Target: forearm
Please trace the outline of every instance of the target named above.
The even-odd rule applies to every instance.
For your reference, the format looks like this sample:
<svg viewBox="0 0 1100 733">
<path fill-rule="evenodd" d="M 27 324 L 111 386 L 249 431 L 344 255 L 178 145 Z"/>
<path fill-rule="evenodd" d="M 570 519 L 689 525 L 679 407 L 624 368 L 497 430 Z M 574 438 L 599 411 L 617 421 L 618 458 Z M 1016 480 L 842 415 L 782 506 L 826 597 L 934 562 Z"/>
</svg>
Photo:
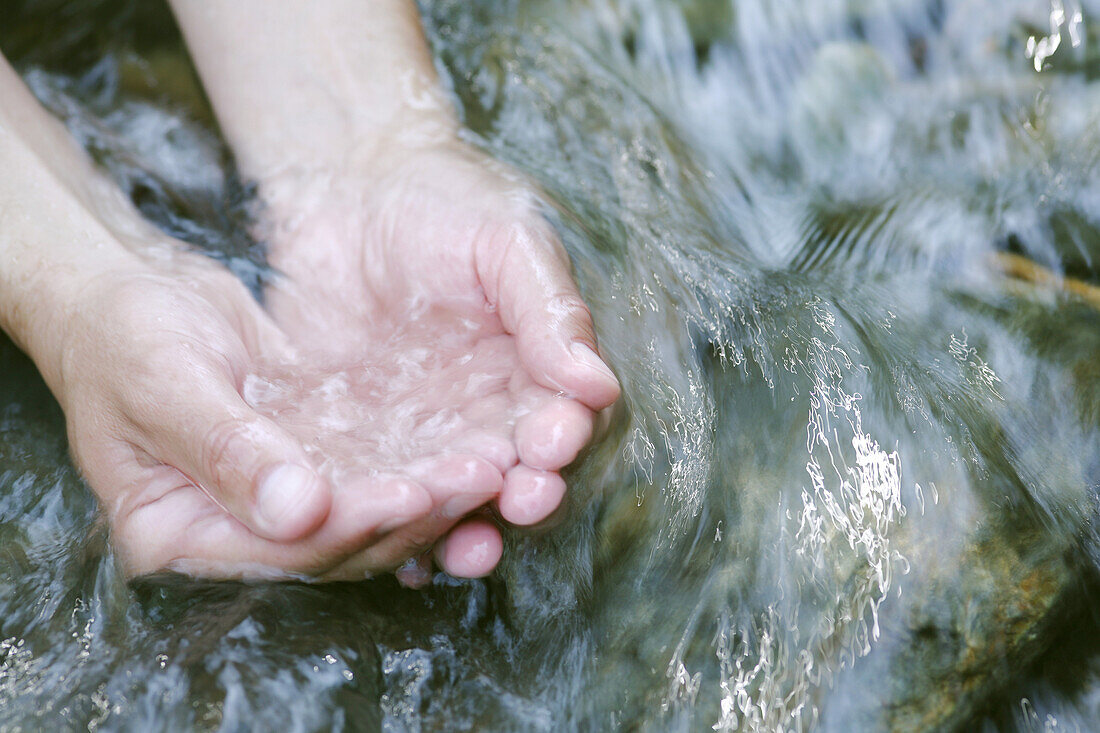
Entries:
<svg viewBox="0 0 1100 733">
<path fill-rule="evenodd" d="M 121 241 L 138 237 L 142 227 L 119 191 L 103 178 L 61 125 L 44 110 L 4 59 L 0 56 L 0 169 L 4 172 L 0 179 L 0 325 L 35 361 L 56 393 L 60 377 L 54 346 L 74 294 L 98 273 L 135 259 Z"/>
<path fill-rule="evenodd" d="M 424 144 L 453 134 L 456 124 L 450 103 L 442 93 L 420 25 L 417 9 L 411 0 L 323 0 L 319 3 L 297 0 L 172 0 L 172 5 L 223 130 L 235 152 L 243 173 L 263 187 L 286 173 L 290 176 L 369 165 L 392 146 Z"/>
</svg>

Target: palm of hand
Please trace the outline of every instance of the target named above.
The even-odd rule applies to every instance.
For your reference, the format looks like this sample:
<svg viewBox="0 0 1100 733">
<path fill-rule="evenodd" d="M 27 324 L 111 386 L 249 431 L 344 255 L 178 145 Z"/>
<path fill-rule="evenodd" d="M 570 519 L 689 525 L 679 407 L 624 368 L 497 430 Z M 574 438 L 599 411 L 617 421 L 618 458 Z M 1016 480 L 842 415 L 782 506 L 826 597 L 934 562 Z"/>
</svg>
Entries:
<svg viewBox="0 0 1100 733">
<path fill-rule="evenodd" d="M 470 577 L 489 572 L 500 556 L 500 537 L 494 525 L 465 516 L 492 499 L 508 522 L 534 523 L 555 509 L 565 489 L 557 470 L 571 460 L 590 435 L 593 411 L 609 405 L 619 394 L 615 379 L 594 354 L 590 321 L 569 276 L 563 254 L 539 217 L 508 192 L 512 182 L 458 155 L 413 167 L 420 174 L 346 206 L 316 207 L 286 238 L 276 236 L 273 260 L 294 277 L 268 293 L 273 322 L 231 275 L 201 256 L 179 253 L 139 264 L 86 293 L 67 332 L 63 399 L 73 452 L 110 518 L 114 543 L 129 573 L 169 568 L 212 577 L 311 577 L 351 579 L 394 568 L 433 544 L 445 570 Z M 484 196 L 456 196 L 450 188 L 463 183 Z"/>
<path fill-rule="evenodd" d="M 544 221 L 532 210 L 524 188 L 484 162 L 453 150 L 427 155 L 374 186 L 375 193 L 342 201 L 333 195 L 274 235 L 272 260 L 288 277 L 268 293 L 268 308 L 299 350 L 293 363 L 267 365 L 245 385 L 248 401 L 301 439 L 316 464 L 337 487 L 363 476 L 402 475 L 428 490 L 432 508 L 428 515 L 401 528 L 388 540 L 410 556 L 450 532 L 435 554 L 445 568 L 464 576 L 488 573 L 499 556 L 499 536 L 490 523 L 460 518 L 494 498 L 503 518 L 520 525 L 540 521 L 557 507 L 566 487 L 557 471 L 570 462 L 592 435 L 592 406 L 560 394 L 571 379 L 597 408 L 615 399 L 613 377 L 573 365 L 547 363 L 557 357 L 547 339 L 570 339 L 571 333 L 554 334 L 581 309 L 561 254 Z"/>
<path fill-rule="evenodd" d="M 398 477 L 378 476 L 362 483 L 372 491 L 328 493 L 315 479 L 308 492 L 285 511 L 266 511 L 261 488 L 273 469 L 309 461 L 299 445 L 279 425 L 254 413 L 238 394 L 247 373 L 287 352 L 285 338 L 235 278 L 200 255 L 176 254 L 170 264 L 138 265 L 85 294 L 66 338 L 63 399 L 72 450 L 82 470 L 98 494 L 111 524 L 113 542 L 128 573 L 139 574 L 167 568 L 197 575 L 219 577 L 347 576 L 354 571 L 362 578 L 363 552 L 380 568 L 386 567 L 388 530 L 428 511 L 421 488 Z"/>
<path fill-rule="evenodd" d="M 477 358 L 451 358 L 452 349 L 473 335 L 453 336 L 449 346 L 415 364 L 409 335 L 375 354 L 378 358 L 337 371 L 333 363 L 296 360 L 283 335 L 232 276 L 198 255 L 182 255 L 165 271 L 142 267 L 92 294 L 81 310 L 91 316 L 69 343 L 66 408 L 73 452 L 109 514 L 115 546 L 128 572 L 139 574 L 166 568 L 201 576 L 350 579 L 392 569 L 434 542 L 452 522 L 500 492 L 501 466 L 515 461 L 491 430 L 478 435 L 455 430 L 479 423 L 494 424 L 501 413 L 504 384 L 488 390 L 477 365 L 491 359 L 499 376 L 507 366 L 506 338 L 476 339 Z M 278 526 L 256 511 L 255 483 L 272 466 L 288 461 L 315 464 L 332 490 L 298 502 Z M 499 557 L 499 536 L 483 524 L 470 523 L 457 536 L 458 556 L 450 561 L 458 575 L 487 572 Z M 437 391 L 409 390 L 410 380 L 424 373 L 439 377 Z M 446 410 L 427 411 L 419 406 L 426 398 L 450 405 Z M 464 438 L 480 451 L 454 452 Z M 255 413 L 242 396 L 269 413 L 273 420 Z M 482 399 L 461 400 L 472 388 Z"/>
</svg>

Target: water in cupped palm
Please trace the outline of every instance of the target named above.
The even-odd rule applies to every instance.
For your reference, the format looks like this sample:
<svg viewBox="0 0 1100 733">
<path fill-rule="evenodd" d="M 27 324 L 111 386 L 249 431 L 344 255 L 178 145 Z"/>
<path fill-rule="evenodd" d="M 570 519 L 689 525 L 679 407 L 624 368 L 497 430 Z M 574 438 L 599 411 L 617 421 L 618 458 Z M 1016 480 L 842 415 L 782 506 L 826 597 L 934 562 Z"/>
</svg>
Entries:
<svg viewBox="0 0 1100 733">
<path fill-rule="evenodd" d="M 552 527 L 508 532 L 504 563 L 490 580 L 457 582 L 439 574 L 425 591 L 407 591 L 388 579 L 337 585 L 198 583 L 176 577 L 124 582 L 91 498 L 66 459 L 62 416 L 24 357 L 4 344 L 0 454 L 0 729 L 513 729 L 738 730 L 1097 729 L 1100 695 L 1096 514 L 1100 477 L 1100 59 L 1097 55 L 1099 6 L 1064 0 L 979 3 L 947 0 L 450 2 L 425 4 L 426 31 L 474 143 L 531 175 L 542 187 L 624 391 L 607 431 L 570 470 L 568 506 Z M 38 95 L 159 226 L 223 259 L 259 293 L 267 274 L 261 251 L 246 236 L 247 191 L 234 177 L 165 7 L 118 0 L 70 4 L 6 1 L 0 44 Z"/>
</svg>

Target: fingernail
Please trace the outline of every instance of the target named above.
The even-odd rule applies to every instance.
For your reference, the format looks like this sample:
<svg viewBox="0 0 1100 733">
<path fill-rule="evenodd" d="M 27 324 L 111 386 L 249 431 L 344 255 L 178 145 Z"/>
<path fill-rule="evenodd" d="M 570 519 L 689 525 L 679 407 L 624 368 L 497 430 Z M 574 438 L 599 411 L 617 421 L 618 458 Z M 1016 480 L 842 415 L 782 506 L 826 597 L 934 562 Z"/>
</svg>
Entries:
<svg viewBox="0 0 1100 733">
<path fill-rule="evenodd" d="M 276 526 L 281 523 L 306 501 L 315 489 L 316 478 L 312 470 L 296 464 L 282 463 L 271 469 L 263 480 L 257 495 L 259 517 L 270 526 Z"/>
<path fill-rule="evenodd" d="M 581 341 L 577 341 L 572 344 L 570 350 L 572 355 L 576 361 L 600 373 L 617 384 L 618 380 L 610 369 L 590 346 Z"/>
<path fill-rule="evenodd" d="M 595 423 L 593 429 L 593 440 L 597 441 L 603 438 L 608 432 L 611 425 L 613 408 L 605 408 L 597 412 Z"/>
<path fill-rule="evenodd" d="M 422 588 L 432 580 L 430 561 L 425 557 L 411 558 L 395 571 L 395 575 L 398 581 L 402 586 L 414 589 Z"/>
</svg>

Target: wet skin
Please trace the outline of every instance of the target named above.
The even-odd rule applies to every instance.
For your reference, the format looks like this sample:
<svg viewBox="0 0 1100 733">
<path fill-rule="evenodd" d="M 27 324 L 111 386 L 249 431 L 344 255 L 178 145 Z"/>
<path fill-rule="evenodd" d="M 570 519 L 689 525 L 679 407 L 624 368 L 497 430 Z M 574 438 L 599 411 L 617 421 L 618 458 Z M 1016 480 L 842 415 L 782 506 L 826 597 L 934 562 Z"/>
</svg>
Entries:
<svg viewBox="0 0 1100 733">
<path fill-rule="evenodd" d="M 334 486 L 375 474 L 401 475 L 424 490 L 425 516 L 407 524 L 379 545 L 346 560 L 334 573 L 340 577 L 371 572 L 417 554 L 446 534 L 434 553 L 440 565 L 458 576 L 487 574 L 500 558 L 499 530 L 482 518 L 461 518 L 490 501 L 508 523 L 528 524 L 540 521 L 558 507 L 566 487 L 559 473 L 590 439 L 595 411 L 611 405 L 619 394 L 616 379 L 596 355 L 591 319 L 570 277 L 567 258 L 552 230 L 537 212 L 533 190 L 513 172 L 456 141 L 406 156 L 372 181 L 324 179 L 302 196 L 291 224 L 270 225 L 271 261 L 287 275 L 267 293 L 268 309 L 297 349 L 293 360 L 263 366 L 246 397 L 303 442 L 319 469 Z"/>
<path fill-rule="evenodd" d="M 568 257 L 536 207 L 537 194 L 519 176 L 460 142 L 452 113 L 432 73 L 412 4 L 389 0 L 375 4 L 334 4 L 307 16 L 335 33 L 352 11 L 363 15 L 354 27 L 380 29 L 375 44 L 348 30 L 346 53 L 382 54 L 370 68 L 396 64 L 427 85 L 427 98 L 388 88 L 389 75 L 366 76 L 375 97 L 398 105 L 361 137 L 357 157 L 306 133 L 344 121 L 346 109 L 321 114 L 339 69 L 309 69 L 296 88 L 276 62 L 302 63 L 283 46 L 300 43 L 322 63 L 337 56 L 314 47 L 329 37 L 293 23 L 303 8 L 216 2 L 182 4 L 183 23 L 196 35 L 200 68 L 215 61 L 211 96 L 245 174 L 260 182 L 258 231 L 283 277 L 266 293 L 266 312 L 224 268 L 151 227 L 40 106 L 0 59 L 0 157 L 13 173 L 0 182 L 0 211 L 8 212 L 0 233 L 0 324 L 33 359 L 66 413 L 71 450 L 110 522 L 114 547 L 129 574 L 169 568 L 205 577 L 355 579 L 395 569 L 431 550 L 444 571 L 470 578 L 490 572 L 502 554 L 499 530 L 480 513 L 490 504 L 507 523 L 536 523 L 558 507 L 566 487 L 558 473 L 590 438 L 594 414 L 619 396 L 616 378 L 598 356 L 591 319 L 570 275 Z M 257 17 L 277 24 L 252 45 L 224 57 L 203 33 L 248 27 Z M 290 102 L 271 129 L 254 131 L 255 107 Z M 411 583 L 424 580 L 424 561 L 398 576 Z M 231 64 L 257 47 L 260 60 Z M 210 23 L 209 14 L 226 13 L 226 23 Z"/>
</svg>

